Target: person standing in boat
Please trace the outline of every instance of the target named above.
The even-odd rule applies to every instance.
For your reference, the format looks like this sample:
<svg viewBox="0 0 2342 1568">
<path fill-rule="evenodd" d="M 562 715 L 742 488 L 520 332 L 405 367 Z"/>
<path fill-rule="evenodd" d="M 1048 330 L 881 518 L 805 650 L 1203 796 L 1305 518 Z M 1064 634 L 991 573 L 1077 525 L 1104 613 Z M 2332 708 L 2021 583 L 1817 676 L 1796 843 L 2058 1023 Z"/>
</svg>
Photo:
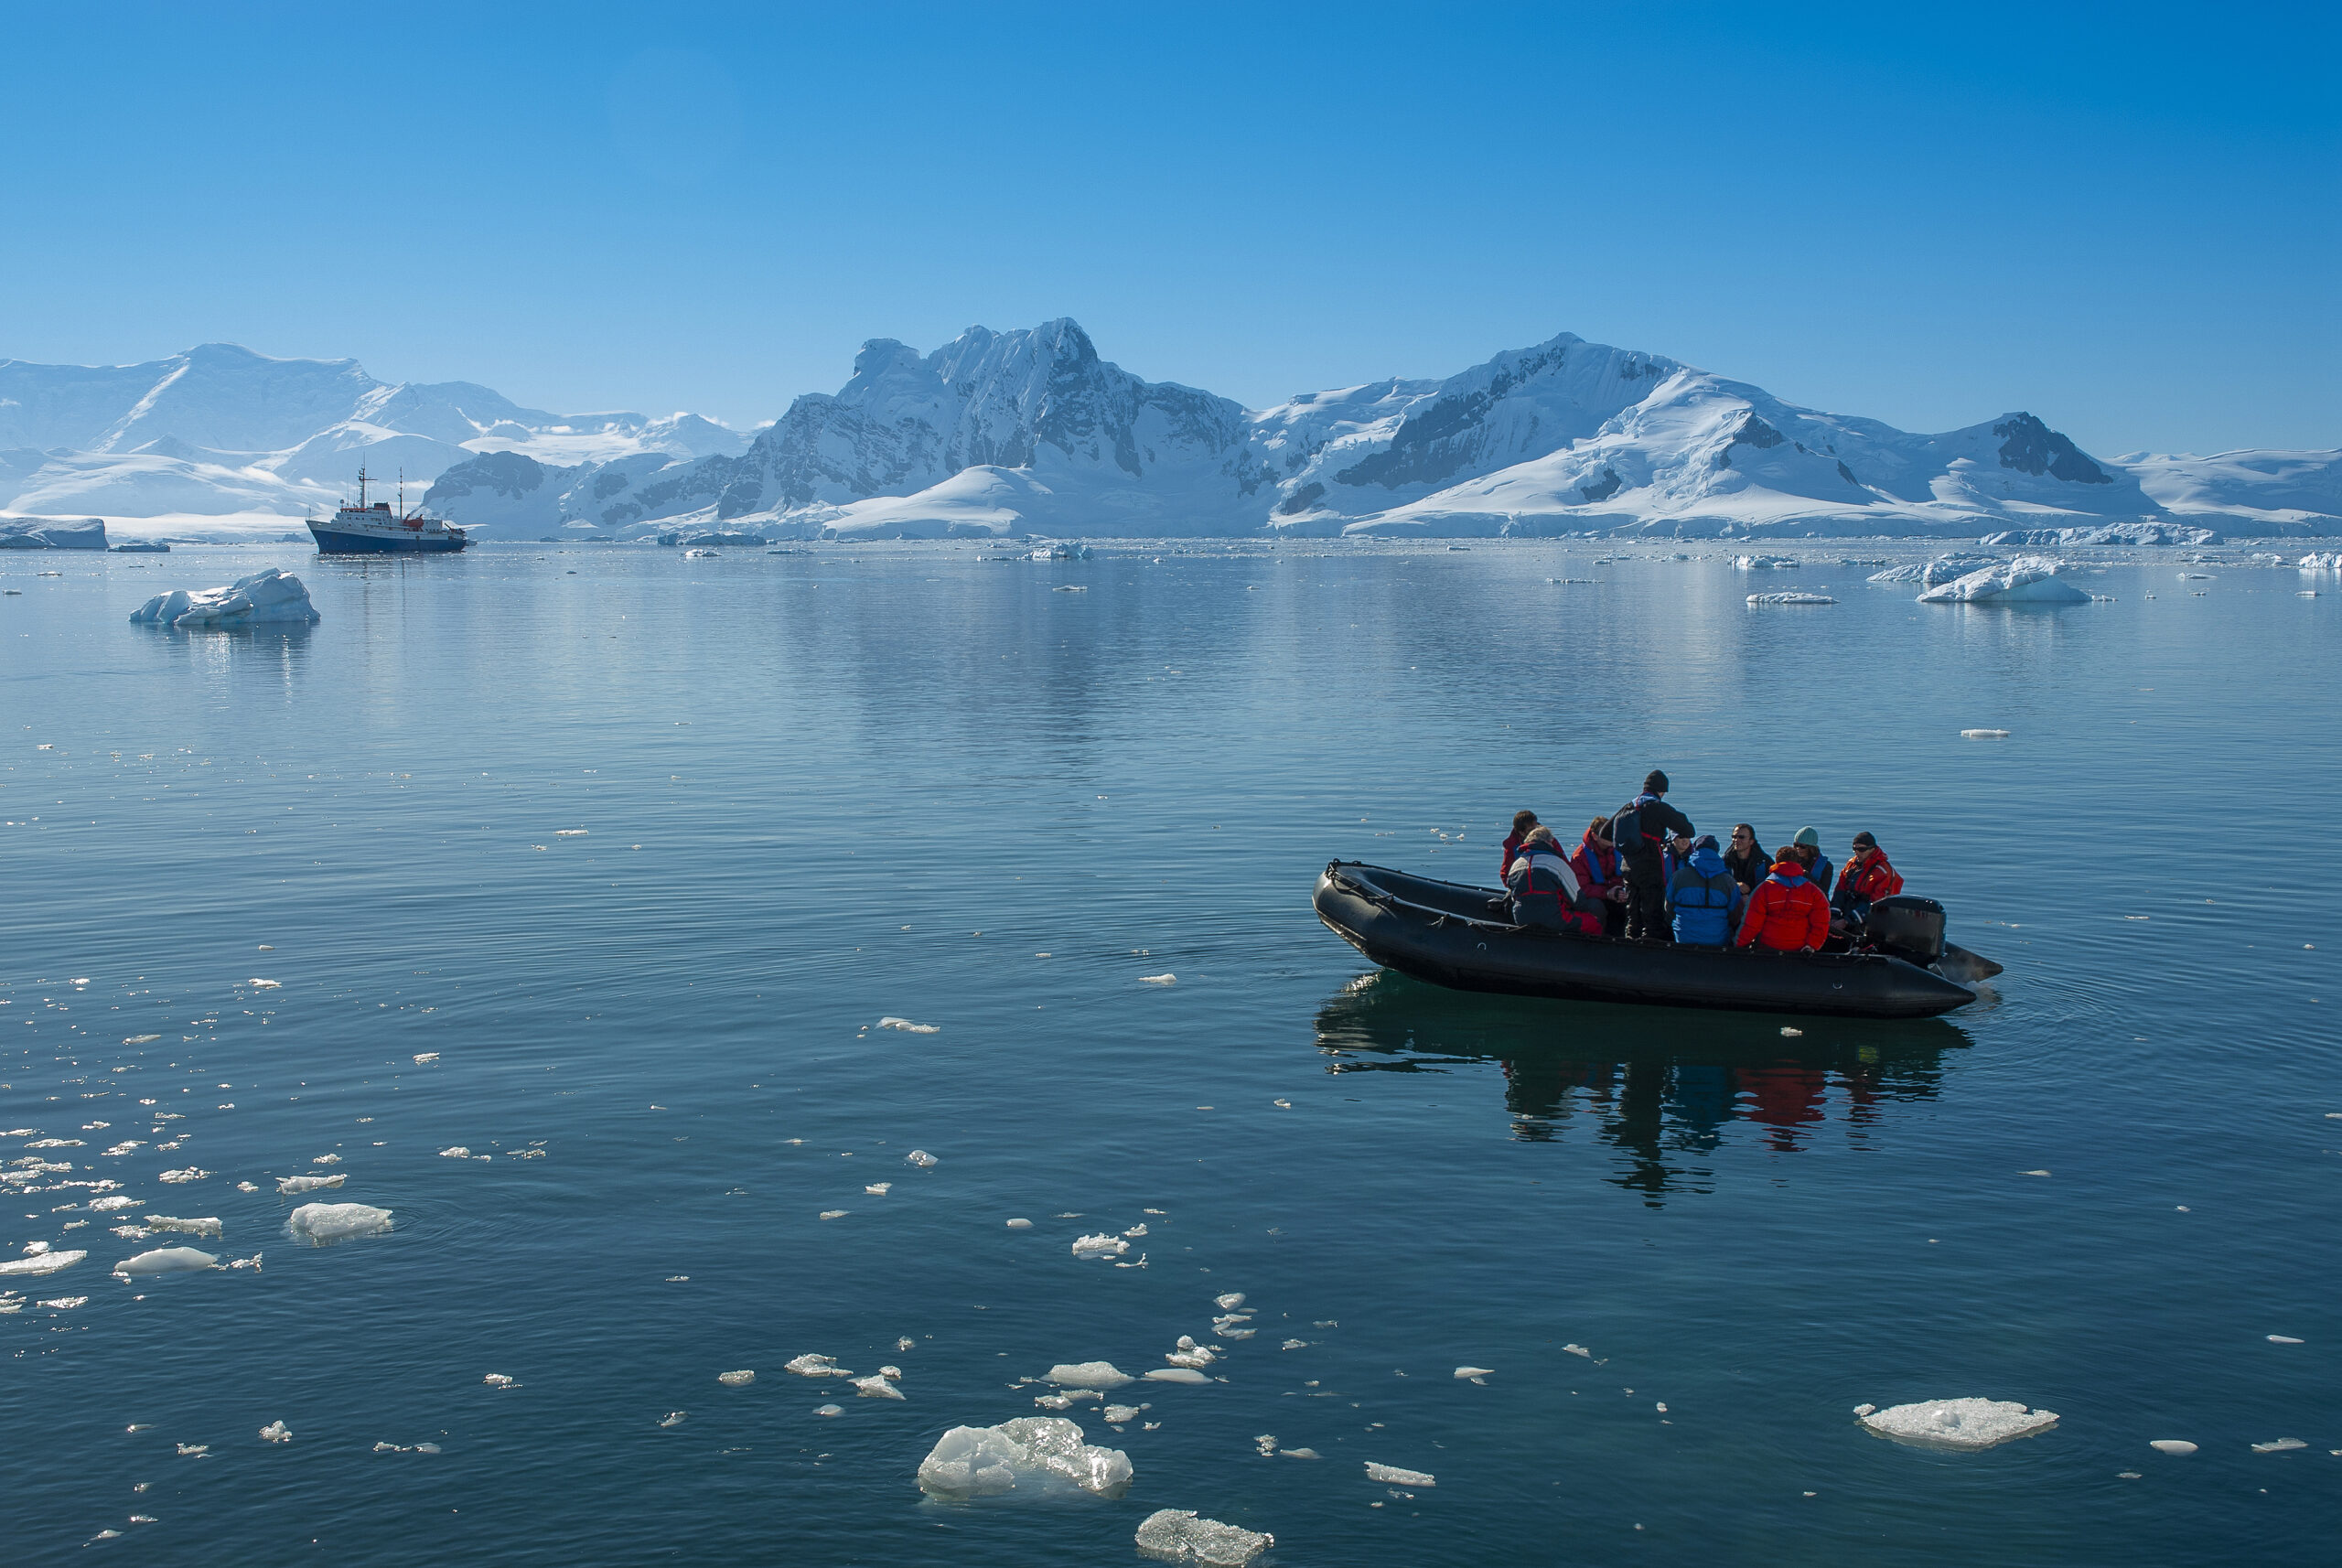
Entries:
<svg viewBox="0 0 2342 1568">
<path fill-rule="evenodd" d="M 1662 799 L 1671 787 L 1665 772 L 1655 769 L 1646 776 L 1642 792 L 1612 816 L 1611 837 L 1623 862 L 1627 889 L 1627 937 L 1665 941 L 1673 940 L 1667 920 L 1667 847 L 1671 837 L 1688 841 L 1697 831 L 1689 818 Z"/>
<path fill-rule="evenodd" d="M 1511 917 L 1514 924 L 1546 930 L 1574 930 L 1593 935 L 1594 918 L 1579 912 L 1580 884 L 1548 828 L 1534 826 L 1529 830 L 1517 856 L 1507 869 L 1507 885 L 1511 893 Z"/>
<path fill-rule="evenodd" d="M 1784 850 L 1770 873 L 1749 897 L 1735 945 L 1743 949 L 1756 943 L 1776 951 L 1818 951 L 1829 936 L 1830 907 L 1827 899 L 1807 876 L 1805 865 L 1792 848 Z"/>
<path fill-rule="evenodd" d="M 1584 900 L 1598 903 L 1605 933 L 1615 938 L 1624 933 L 1627 892 L 1621 863 L 1611 837 L 1609 818 L 1595 818 L 1569 859 L 1579 882 Z"/>
</svg>

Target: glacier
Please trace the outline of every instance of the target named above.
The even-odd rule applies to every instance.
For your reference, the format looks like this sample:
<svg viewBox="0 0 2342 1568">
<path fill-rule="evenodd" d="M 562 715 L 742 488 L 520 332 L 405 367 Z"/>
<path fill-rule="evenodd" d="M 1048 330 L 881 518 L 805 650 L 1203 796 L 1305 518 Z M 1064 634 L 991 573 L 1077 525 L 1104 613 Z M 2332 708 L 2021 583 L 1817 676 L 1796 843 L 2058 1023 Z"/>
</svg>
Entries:
<svg viewBox="0 0 2342 1568">
<path fill-rule="evenodd" d="M 280 537 L 338 501 L 359 463 L 426 489 L 424 505 L 491 538 L 682 541 L 707 532 L 744 539 L 1599 536 L 1742 540 L 1901 535 L 2040 547 L 2342 534 L 2342 449 L 2095 457 L 2032 412 L 2010 411 L 1952 432 L 1916 435 L 1872 419 L 1813 410 L 1680 360 L 1563 333 L 1443 378 L 1395 379 L 1297 395 L 1263 410 L 1174 381 L 1149 381 L 1105 359 L 1080 324 L 1065 317 L 1014 331 L 974 327 L 929 352 L 887 338 L 865 343 L 839 392 L 798 395 L 778 420 L 743 431 L 698 414 L 551 413 L 471 382 L 381 383 L 351 360 L 275 359 L 217 343 L 140 365 L 95 367 L 0 363 L 0 532 L 32 545 L 58 516 L 90 517 L 135 537 Z"/>
</svg>

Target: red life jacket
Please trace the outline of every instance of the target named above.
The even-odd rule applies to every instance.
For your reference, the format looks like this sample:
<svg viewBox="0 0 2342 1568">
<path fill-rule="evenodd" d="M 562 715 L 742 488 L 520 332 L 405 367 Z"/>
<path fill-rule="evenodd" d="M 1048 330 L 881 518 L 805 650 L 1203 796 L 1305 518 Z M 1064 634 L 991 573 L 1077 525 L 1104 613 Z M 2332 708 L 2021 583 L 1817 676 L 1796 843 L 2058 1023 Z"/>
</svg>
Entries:
<svg viewBox="0 0 2342 1568">
<path fill-rule="evenodd" d="M 1905 881 L 1894 869 L 1881 852 L 1874 851 L 1858 870 L 1842 877 L 1841 887 L 1850 887 L 1853 897 L 1866 901 L 1900 894 Z"/>
</svg>

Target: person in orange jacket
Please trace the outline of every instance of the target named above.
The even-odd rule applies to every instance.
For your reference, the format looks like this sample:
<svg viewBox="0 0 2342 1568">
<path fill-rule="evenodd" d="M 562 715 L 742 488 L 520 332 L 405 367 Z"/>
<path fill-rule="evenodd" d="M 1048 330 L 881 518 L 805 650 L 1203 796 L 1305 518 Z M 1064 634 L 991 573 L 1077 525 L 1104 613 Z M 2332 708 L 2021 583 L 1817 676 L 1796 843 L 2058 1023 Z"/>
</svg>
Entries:
<svg viewBox="0 0 2342 1568">
<path fill-rule="evenodd" d="M 1831 911 L 1827 898 L 1808 876 L 1805 865 L 1790 851 L 1785 851 L 1750 897 L 1735 944 L 1742 948 L 1759 943 L 1769 950 L 1784 951 L 1818 950 L 1829 935 Z"/>
<path fill-rule="evenodd" d="M 1862 925 L 1874 900 L 1901 893 L 1905 882 L 1889 863 L 1871 832 L 1864 831 L 1853 835 L 1852 854 L 1841 873 L 1830 903 L 1848 927 Z"/>
</svg>

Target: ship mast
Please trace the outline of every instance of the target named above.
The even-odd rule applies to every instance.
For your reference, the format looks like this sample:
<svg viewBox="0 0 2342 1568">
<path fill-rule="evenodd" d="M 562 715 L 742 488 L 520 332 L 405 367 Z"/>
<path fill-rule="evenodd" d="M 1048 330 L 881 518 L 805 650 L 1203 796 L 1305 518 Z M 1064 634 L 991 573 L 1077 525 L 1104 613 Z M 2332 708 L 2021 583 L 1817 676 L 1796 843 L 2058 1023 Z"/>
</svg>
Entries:
<svg viewBox="0 0 2342 1568">
<path fill-rule="evenodd" d="M 362 466 L 359 471 L 360 494 L 358 507 L 362 511 L 366 507 L 366 494 L 368 477 L 365 469 Z"/>
</svg>

